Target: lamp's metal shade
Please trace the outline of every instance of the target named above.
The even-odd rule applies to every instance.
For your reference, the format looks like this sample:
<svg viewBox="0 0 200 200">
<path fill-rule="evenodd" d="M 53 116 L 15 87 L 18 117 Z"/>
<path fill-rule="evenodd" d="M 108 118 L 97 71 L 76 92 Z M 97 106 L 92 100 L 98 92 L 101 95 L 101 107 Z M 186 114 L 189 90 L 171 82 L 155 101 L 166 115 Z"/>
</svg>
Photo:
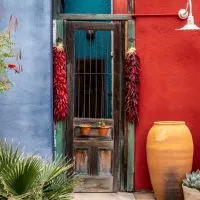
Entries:
<svg viewBox="0 0 200 200">
<path fill-rule="evenodd" d="M 200 26 L 199 28 L 194 22 L 194 17 L 190 15 L 189 15 L 187 20 L 187 24 L 181 28 L 179 29 L 175 29 L 178 30 L 200 30 Z"/>
</svg>

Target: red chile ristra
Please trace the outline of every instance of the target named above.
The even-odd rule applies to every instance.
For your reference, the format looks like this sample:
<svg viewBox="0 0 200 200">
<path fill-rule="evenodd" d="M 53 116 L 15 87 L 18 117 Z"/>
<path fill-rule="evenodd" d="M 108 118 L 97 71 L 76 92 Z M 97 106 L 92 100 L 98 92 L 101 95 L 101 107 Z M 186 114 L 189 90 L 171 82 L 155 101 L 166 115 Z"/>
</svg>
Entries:
<svg viewBox="0 0 200 200">
<path fill-rule="evenodd" d="M 136 53 L 136 52 L 135 48 L 130 48 L 127 53 L 126 55 L 125 62 L 124 70 L 125 86 L 125 106 L 126 116 L 127 120 L 134 122 L 134 121 L 138 121 L 138 104 L 139 96 L 138 98 L 139 86 L 139 81 L 140 63 L 140 59 Z"/>
<path fill-rule="evenodd" d="M 68 93 L 66 75 L 66 54 L 64 48 L 56 47 L 54 47 L 53 50 L 53 62 L 54 66 L 53 71 L 54 76 L 53 81 L 53 88 L 54 98 L 53 102 L 54 106 L 54 119 L 55 121 L 62 120 L 66 119 L 68 112 Z"/>
</svg>

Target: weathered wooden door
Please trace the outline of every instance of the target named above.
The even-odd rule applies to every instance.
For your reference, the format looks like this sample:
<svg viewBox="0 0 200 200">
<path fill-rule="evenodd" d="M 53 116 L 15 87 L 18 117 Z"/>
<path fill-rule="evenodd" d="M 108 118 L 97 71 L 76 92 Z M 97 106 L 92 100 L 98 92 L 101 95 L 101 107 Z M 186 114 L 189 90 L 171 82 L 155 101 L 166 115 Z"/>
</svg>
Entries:
<svg viewBox="0 0 200 200">
<path fill-rule="evenodd" d="M 119 62 L 120 24 L 116 23 L 99 23 L 89 22 L 91 23 L 69 22 L 65 21 L 65 41 L 67 49 L 68 61 L 68 79 L 70 91 L 69 116 L 67 121 L 66 140 L 66 154 L 71 158 L 75 160 L 75 172 L 83 178 L 83 184 L 78 187 L 75 191 L 82 192 L 114 192 L 118 191 L 118 168 L 119 136 L 119 87 L 120 75 Z M 109 130 L 107 136 L 100 136 L 99 131 L 98 122 L 103 120 L 108 127 L 109 125 Z M 80 124 L 89 124 L 91 127 L 88 136 L 83 136 L 80 132 Z"/>
</svg>

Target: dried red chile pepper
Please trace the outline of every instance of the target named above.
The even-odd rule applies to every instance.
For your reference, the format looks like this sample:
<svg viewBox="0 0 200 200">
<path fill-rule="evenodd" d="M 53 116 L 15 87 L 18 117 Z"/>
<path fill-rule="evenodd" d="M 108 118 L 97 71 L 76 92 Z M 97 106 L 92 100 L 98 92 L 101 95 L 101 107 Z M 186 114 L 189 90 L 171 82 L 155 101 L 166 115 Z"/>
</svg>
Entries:
<svg viewBox="0 0 200 200">
<path fill-rule="evenodd" d="M 53 50 L 53 93 L 54 97 L 53 98 L 53 102 L 54 111 L 53 113 L 55 122 L 56 121 L 61 120 L 65 120 L 67 116 L 68 112 L 68 92 L 66 76 L 66 54 L 64 48 L 56 47 L 54 47 Z"/>
<path fill-rule="evenodd" d="M 139 83 L 140 63 L 140 59 L 136 53 L 136 51 L 134 48 L 130 48 L 126 55 L 125 62 L 124 70 L 125 88 L 125 105 L 126 117 L 128 121 L 133 121 L 131 122 L 138 121 L 138 107 L 139 95 L 138 97 L 139 89 Z"/>
</svg>

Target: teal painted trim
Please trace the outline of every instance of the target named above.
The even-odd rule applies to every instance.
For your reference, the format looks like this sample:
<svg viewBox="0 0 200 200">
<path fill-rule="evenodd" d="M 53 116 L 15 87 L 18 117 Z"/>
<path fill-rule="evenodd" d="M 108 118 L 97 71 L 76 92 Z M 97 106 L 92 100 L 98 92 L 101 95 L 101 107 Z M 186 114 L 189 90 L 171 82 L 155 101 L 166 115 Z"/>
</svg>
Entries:
<svg viewBox="0 0 200 200">
<path fill-rule="evenodd" d="M 55 160 L 56 156 L 56 126 L 54 121 L 54 142 L 53 146 L 54 144 L 53 155 L 53 160 Z"/>
<path fill-rule="evenodd" d="M 63 143 L 64 133 L 64 122 L 62 121 L 57 121 L 59 122 L 55 122 L 55 131 L 54 135 L 55 139 L 55 160 L 58 160 L 63 158 L 64 156 L 63 157 L 64 147 Z M 59 38 L 63 39 L 63 20 L 56 20 L 56 40 L 59 36 Z"/>
<path fill-rule="evenodd" d="M 128 48 L 130 48 L 135 45 L 135 39 L 134 41 L 135 35 L 135 29 L 134 31 L 135 27 L 135 22 L 132 20 L 128 20 Z"/>
<path fill-rule="evenodd" d="M 135 132 L 135 124 L 133 123 L 128 122 L 128 153 L 127 170 L 127 190 L 128 192 L 132 192 L 134 189 L 134 176 L 135 168 L 134 170 L 135 156 L 134 158 L 135 152 Z M 129 48 L 135 45 L 135 39 L 134 41 L 135 35 L 135 21 L 133 20 L 129 20 L 128 23 L 128 48 Z"/>
<path fill-rule="evenodd" d="M 133 191 L 134 181 L 133 183 L 134 177 L 134 139 L 135 133 L 134 135 L 135 129 L 135 127 L 133 123 L 128 122 L 128 154 L 127 171 L 127 190 L 128 192 L 132 192 Z"/>
<path fill-rule="evenodd" d="M 56 148 L 56 152 L 55 159 L 58 160 L 62 159 L 63 157 L 63 135 L 64 125 L 62 121 L 58 121 L 60 122 L 56 122 L 56 137 L 55 135 L 56 142 L 55 146 Z"/>
<path fill-rule="evenodd" d="M 64 34 L 63 27 L 63 20 L 56 20 L 56 38 L 60 38 L 63 39 L 63 32 Z"/>
</svg>

